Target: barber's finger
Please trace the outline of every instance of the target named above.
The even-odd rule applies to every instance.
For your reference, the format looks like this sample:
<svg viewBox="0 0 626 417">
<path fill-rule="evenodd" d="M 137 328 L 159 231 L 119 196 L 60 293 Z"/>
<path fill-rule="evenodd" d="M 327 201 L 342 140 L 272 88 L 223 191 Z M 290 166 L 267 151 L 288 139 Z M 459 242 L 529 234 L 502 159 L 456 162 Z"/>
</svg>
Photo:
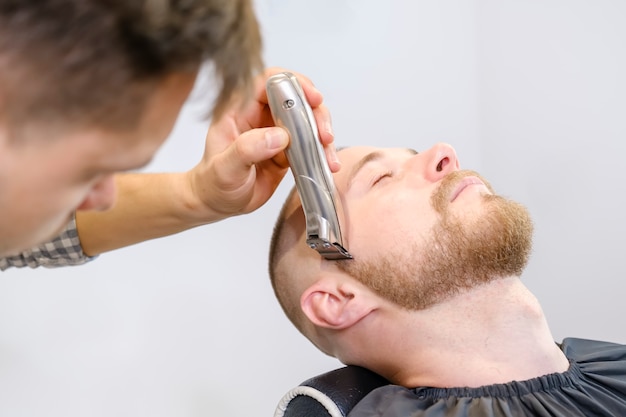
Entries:
<svg viewBox="0 0 626 417">
<path fill-rule="evenodd" d="M 307 77 L 303 75 L 298 73 L 294 73 L 305 93 L 307 100 L 313 109 L 323 104 L 323 95 L 315 86 L 311 80 Z"/>
<path fill-rule="evenodd" d="M 334 135 L 330 113 L 327 107 L 323 104 L 313 109 L 313 112 L 318 129 L 320 140 L 323 145 L 327 145 L 332 143 L 334 139 Z"/>
<path fill-rule="evenodd" d="M 312 110 L 318 127 L 320 141 L 324 147 L 326 156 L 331 172 L 335 172 L 339 171 L 341 164 L 337 154 L 334 142 L 334 135 L 330 113 L 327 107 L 323 104 Z"/>
<path fill-rule="evenodd" d="M 304 91 L 307 99 L 311 107 L 317 124 L 320 142 L 323 145 L 328 164 L 331 172 L 338 172 L 341 166 L 334 145 L 334 135 L 330 113 L 328 109 L 323 103 L 323 96 L 320 91 L 316 88 L 310 79 L 302 74 L 279 67 L 269 68 L 264 72 L 263 83 L 257 84 L 257 101 L 267 103 L 267 97 L 265 89 L 265 83 L 266 79 L 273 75 L 283 72 L 290 72 L 295 75 Z M 285 158 L 279 155 L 273 160 L 276 164 L 282 167 L 286 162 Z"/>
<path fill-rule="evenodd" d="M 341 167 L 341 163 L 337 155 L 336 149 L 334 144 L 331 144 L 324 147 L 325 154 L 328 162 L 329 167 L 331 172 L 335 173 L 339 171 Z"/>
<path fill-rule="evenodd" d="M 255 164 L 272 158 L 285 149 L 289 142 L 289 137 L 287 132 L 283 128 L 274 127 L 268 128 L 252 129 L 239 136 L 226 150 L 222 155 L 223 158 L 220 164 L 219 174 L 224 182 L 235 186 L 246 181 L 250 174 L 250 168 Z"/>
<path fill-rule="evenodd" d="M 323 95 L 314 85 L 312 81 L 307 77 L 300 73 L 279 67 L 270 67 L 265 70 L 262 77 L 257 77 L 255 88 L 255 96 L 257 100 L 262 103 L 267 104 L 268 100 L 266 92 L 266 83 L 268 78 L 279 73 L 285 72 L 289 72 L 295 75 L 304 91 L 308 102 L 314 108 L 322 104 L 323 100 Z"/>
</svg>

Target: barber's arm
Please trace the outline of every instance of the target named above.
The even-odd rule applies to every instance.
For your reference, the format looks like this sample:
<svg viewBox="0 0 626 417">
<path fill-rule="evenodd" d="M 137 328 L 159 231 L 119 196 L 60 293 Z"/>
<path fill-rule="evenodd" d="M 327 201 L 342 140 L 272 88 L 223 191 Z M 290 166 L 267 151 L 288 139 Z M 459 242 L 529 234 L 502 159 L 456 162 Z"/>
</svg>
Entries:
<svg viewBox="0 0 626 417">
<path fill-rule="evenodd" d="M 269 110 L 265 88 L 265 80 L 282 69 L 273 68 L 257 78 L 254 97 L 242 107 L 241 103 L 234 103 L 219 120 L 212 122 L 207 135 L 205 152 L 199 164 L 187 172 L 159 174 L 119 174 L 116 179 L 119 194 L 115 205 L 109 210 L 101 212 L 77 212 L 76 219 L 79 237 L 84 253 L 91 256 L 143 241 L 173 234 L 198 226 L 218 221 L 232 216 L 249 213 L 260 207 L 270 198 L 287 171 L 288 164 L 283 152 L 288 144 L 288 134 L 282 129 L 275 127 Z M 297 75 L 311 105 L 319 128 L 320 140 L 325 147 L 331 171 L 339 170 L 339 163 L 335 154 L 329 112 L 323 104 L 323 97 L 303 75 Z"/>
</svg>

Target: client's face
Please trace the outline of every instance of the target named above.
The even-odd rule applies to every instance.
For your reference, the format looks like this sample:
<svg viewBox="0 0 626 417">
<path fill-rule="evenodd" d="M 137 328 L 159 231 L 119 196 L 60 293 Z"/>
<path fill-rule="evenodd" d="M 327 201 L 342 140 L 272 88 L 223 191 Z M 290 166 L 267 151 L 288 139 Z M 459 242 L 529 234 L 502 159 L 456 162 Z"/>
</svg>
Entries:
<svg viewBox="0 0 626 417">
<path fill-rule="evenodd" d="M 386 298 L 408 309 L 423 309 L 442 301 L 464 290 L 500 277 L 520 274 L 526 265 L 531 246 L 532 224 L 527 210 L 519 204 L 495 195 L 487 182 L 474 172 L 460 170 L 455 152 L 449 145 L 439 144 L 425 152 L 417 154 L 411 150 L 356 147 L 340 151 L 343 168 L 335 177 L 336 188 L 341 197 L 344 214 L 341 223 L 345 245 L 355 260 L 336 262 L 337 266 L 372 288 Z"/>
</svg>

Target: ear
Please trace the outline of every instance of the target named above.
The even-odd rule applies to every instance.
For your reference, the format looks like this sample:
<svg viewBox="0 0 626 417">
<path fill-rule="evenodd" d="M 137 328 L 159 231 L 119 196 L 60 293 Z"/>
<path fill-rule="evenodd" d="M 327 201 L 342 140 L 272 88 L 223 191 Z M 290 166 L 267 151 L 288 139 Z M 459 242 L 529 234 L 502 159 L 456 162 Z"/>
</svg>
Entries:
<svg viewBox="0 0 626 417">
<path fill-rule="evenodd" d="M 365 291 L 356 284 L 348 282 L 341 282 L 331 277 L 326 277 L 317 281 L 310 287 L 306 289 L 301 298 L 301 308 L 310 321 L 321 327 L 333 329 L 344 329 L 353 325 L 369 314 L 376 306 L 373 299 Z"/>
</svg>

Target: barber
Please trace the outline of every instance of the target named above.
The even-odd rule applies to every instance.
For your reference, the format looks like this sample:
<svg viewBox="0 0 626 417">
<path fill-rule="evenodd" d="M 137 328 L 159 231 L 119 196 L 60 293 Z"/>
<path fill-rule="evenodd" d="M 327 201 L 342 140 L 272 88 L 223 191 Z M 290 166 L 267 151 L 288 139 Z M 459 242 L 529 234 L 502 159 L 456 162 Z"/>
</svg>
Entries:
<svg viewBox="0 0 626 417">
<path fill-rule="evenodd" d="M 273 125 L 264 88 L 266 79 L 282 69 L 262 70 L 260 31 L 249 0 L 222 2 L 199 0 L 184 7 L 171 3 L 85 0 L 48 1 L 15 3 L 12 7 L 0 7 L 0 269 L 16 266 L 54 266 L 82 264 L 107 251 L 254 211 L 268 200 L 289 168 L 283 152 L 290 140 L 286 131 Z M 210 63 L 220 87 L 212 112 L 212 121 L 207 134 L 204 154 L 197 165 L 183 173 L 125 173 L 148 163 L 169 134 L 203 67 Z M 321 94 L 305 76 L 298 76 L 312 107 L 331 169 L 339 170 L 329 116 Z"/>
</svg>

